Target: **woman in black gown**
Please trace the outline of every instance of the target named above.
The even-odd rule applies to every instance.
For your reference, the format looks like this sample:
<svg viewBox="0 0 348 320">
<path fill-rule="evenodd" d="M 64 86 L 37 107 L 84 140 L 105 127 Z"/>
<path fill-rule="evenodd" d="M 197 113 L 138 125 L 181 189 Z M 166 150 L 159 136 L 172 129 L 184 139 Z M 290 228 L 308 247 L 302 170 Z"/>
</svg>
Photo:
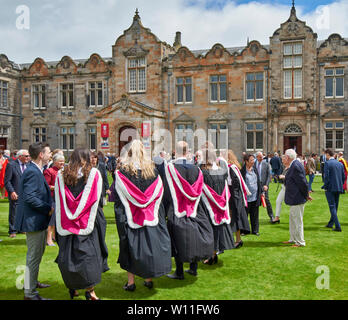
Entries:
<svg viewBox="0 0 348 320">
<path fill-rule="evenodd" d="M 250 227 L 247 215 L 245 206 L 246 204 L 244 199 L 243 190 L 241 183 L 242 178 L 240 172 L 241 167 L 235 155 L 231 149 L 228 153 L 229 177 L 229 184 L 231 197 L 229 202 L 231 215 L 231 223 L 232 229 L 236 234 L 236 242 L 235 244 L 236 248 L 240 248 L 243 244 L 243 241 L 241 239 L 241 233 L 250 233 Z"/>
<path fill-rule="evenodd" d="M 204 183 L 212 189 L 219 195 L 222 196 L 226 186 L 228 176 L 227 171 L 222 168 L 216 164 L 216 153 L 212 150 L 202 150 L 203 158 L 203 163 L 200 167 L 202 171 L 204 179 Z M 218 255 L 222 253 L 226 250 L 233 249 L 234 247 L 233 231 L 231 225 L 231 220 L 225 222 L 218 225 L 215 225 L 212 219 L 210 210 L 206 206 L 202 196 L 201 202 L 207 214 L 210 218 L 211 223 L 213 228 L 214 238 L 214 252 L 213 256 L 203 262 L 210 265 L 217 263 L 218 259 Z M 228 207 L 228 202 L 226 204 Z"/>
<path fill-rule="evenodd" d="M 146 194 L 146 190 L 155 184 L 162 185 L 162 180 L 151 159 L 147 156 L 142 142 L 138 140 L 133 140 L 129 149 L 121 160 L 121 167 L 116 172 L 115 184 L 111 191 L 113 194 L 115 215 L 118 233 L 120 241 L 119 244 L 120 251 L 118 259 L 121 268 L 128 272 L 128 282 L 122 287 L 127 291 L 134 291 L 136 287 L 135 282 L 135 275 L 145 279 L 144 285 L 150 289 L 153 287 L 153 283 L 152 278 L 163 276 L 170 272 L 172 267 L 171 260 L 171 246 L 170 239 L 165 220 L 165 213 L 162 201 L 162 196 L 160 196 L 158 209 L 153 211 L 154 215 L 158 217 L 158 222 L 154 223 L 139 225 L 136 224 L 135 210 L 141 211 L 141 216 L 144 212 L 140 210 L 128 205 L 126 197 L 129 196 L 124 190 L 120 180 L 126 181 L 127 184 L 137 189 L 140 195 Z M 129 211 L 126 207 L 130 207 Z"/>
<path fill-rule="evenodd" d="M 85 296 L 87 300 L 99 300 L 94 291 L 94 287 L 101 281 L 101 274 L 109 269 L 107 262 L 108 250 L 105 242 L 106 226 L 106 222 L 102 208 L 102 200 L 101 196 L 90 194 L 97 191 L 93 188 L 89 195 L 96 197 L 98 203 L 94 223 L 91 224 L 92 231 L 88 234 L 84 235 L 70 233 L 62 229 L 61 217 L 62 211 L 56 203 L 57 214 L 56 217 L 57 229 L 57 233 L 56 237 L 59 248 L 58 256 L 55 261 L 58 265 L 62 275 L 63 280 L 69 291 L 71 298 L 78 295 L 76 290 L 81 289 L 86 289 Z M 88 181 L 89 176 L 99 174 L 100 182 L 102 179 L 97 169 L 92 168 L 90 160 L 90 152 L 86 149 L 76 149 L 71 156 L 70 161 L 63 174 L 59 173 L 56 182 L 56 202 L 58 202 L 59 195 L 57 185 L 60 176 L 64 180 L 65 188 L 69 189 L 76 201 L 78 201 L 80 195 L 82 195 Z"/>
</svg>

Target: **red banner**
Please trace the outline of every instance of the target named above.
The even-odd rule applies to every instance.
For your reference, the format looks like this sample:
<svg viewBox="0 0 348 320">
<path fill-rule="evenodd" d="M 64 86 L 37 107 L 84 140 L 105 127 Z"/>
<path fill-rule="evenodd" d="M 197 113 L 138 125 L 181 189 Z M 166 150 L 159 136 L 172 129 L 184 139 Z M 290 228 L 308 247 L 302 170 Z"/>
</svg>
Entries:
<svg viewBox="0 0 348 320">
<path fill-rule="evenodd" d="M 109 136 L 109 124 L 105 123 L 102 123 L 101 126 L 101 137 L 104 138 L 108 138 Z"/>
<path fill-rule="evenodd" d="M 144 121 L 142 124 L 142 135 L 143 139 L 145 137 L 150 137 L 151 135 L 151 122 L 149 121 Z"/>
</svg>

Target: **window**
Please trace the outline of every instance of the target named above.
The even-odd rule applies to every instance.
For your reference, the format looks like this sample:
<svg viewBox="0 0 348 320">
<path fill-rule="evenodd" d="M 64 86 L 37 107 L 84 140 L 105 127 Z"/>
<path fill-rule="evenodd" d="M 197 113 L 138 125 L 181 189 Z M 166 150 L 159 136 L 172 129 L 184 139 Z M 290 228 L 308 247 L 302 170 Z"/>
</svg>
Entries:
<svg viewBox="0 0 348 320">
<path fill-rule="evenodd" d="M 72 150 L 74 149 L 75 135 L 75 128 L 73 127 L 61 127 L 61 149 L 66 150 Z"/>
<path fill-rule="evenodd" d="M 144 57 L 142 58 L 134 58 L 128 59 L 128 88 L 129 92 L 133 93 L 138 92 L 145 92 L 146 90 L 146 58 Z"/>
<path fill-rule="evenodd" d="M 191 149 L 193 148 L 193 137 L 194 139 L 193 130 L 193 124 L 191 123 L 187 123 L 185 124 L 177 124 L 175 130 L 175 143 L 179 141 L 186 141 Z"/>
<path fill-rule="evenodd" d="M 3 137 L 8 137 L 9 133 L 9 127 L 0 127 L 0 136 Z"/>
<path fill-rule="evenodd" d="M 325 146 L 326 148 L 330 148 L 334 150 L 343 150 L 344 148 L 344 143 L 343 145 L 344 139 L 344 125 L 343 121 L 333 122 L 334 121 L 330 122 L 326 122 L 325 125 Z"/>
<path fill-rule="evenodd" d="M 47 142 L 47 128 L 45 127 L 34 127 L 33 130 L 33 143 L 38 142 Z"/>
<path fill-rule="evenodd" d="M 344 96 L 344 69 L 342 68 L 331 68 L 325 70 L 325 74 L 326 98 L 343 98 Z"/>
<path fill-rule="evenodd" d="M 249 151 L 263 150 L 263 136 L 264 124 L 262 123 L 246 123 L 246 149 Z"/>
<path fill-rule="evenodd" d="M 176 79 L 176 96 L 177 102 L 178 104 L 185 103 L 192 103 L 192 78 L 190 77 L 179 77 L 177 78 Z"/>
<path fill-rule="evenodd" d="M 303 63 L 302 50 L 302 43 L 285 43 L 283 47 L 283 57 L 284 89 L 284 99 L 293 99 L 302 98 L 302 67 Z"/>
<path fill-rule="evenodd" d="M 8 106 L 8 82 L 0 80 L 0 107 L 7 108 Z"/>
<path fill-rule="evenodd" d="M 92 107 L 99 106 L 103 106 L 103 83 L 101 82 L 90 82 L 89 85 L 89 106 Z"/>
<path fill-rule="evenodd" d="M 210 101 L 213 102 L 226 102 L 227 100 L 227 88 L 226 75 L 212 75 L 214 76 L 210 76 Z"/>
<path fill-rule="evenodd" d="M 246 100 L 248 101 L 252 101 L 263 100 L 264 88 L 264 75 L 261 71 L 260 73 L 247 73 L 246 76 Z"/>
<path fill-rule="evenodd" d="M 60 99 L 61 107 L 64 108 L 73 108 L 74 106 L 74 88 L 73 84 L 61 84 L 60 87 Z"/>
<path fill-rule="evenodd" d="M 214 145 L 216 151 L 217 150 L 227 150 L 228 148 L 228 133 L 227 124 L 216 124 L 212 123 L 209 125 L 208 132 L 208 137 L 210 142 Z"/>
<path fill-rule="evenodd" d="M 37 84 L 39 85 L 33 85 L 32 87 L 33 99 L 32 104 L 33 102 L 33 108 L 36 109 L 45 109 L 46 107 L 46 87 L 45 85 L 41 85 Z"/>
<path fill-rule="evenodd" d="M 91 150 L 96 150 L 96 140 L 97 142 L 96 133 L 96 127 L 89 127 L 88 132 L 89 148 Z"/>
</svg>

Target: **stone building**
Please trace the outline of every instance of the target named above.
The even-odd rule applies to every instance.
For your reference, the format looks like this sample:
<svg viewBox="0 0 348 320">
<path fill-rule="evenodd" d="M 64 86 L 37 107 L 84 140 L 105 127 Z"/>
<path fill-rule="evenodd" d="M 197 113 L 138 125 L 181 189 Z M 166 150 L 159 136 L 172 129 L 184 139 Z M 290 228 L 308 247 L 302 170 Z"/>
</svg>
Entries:
<svg viewBox="0 0 348 320">
<path fill-rule="evenodd" d="M 186 139 L 194 151 L 207 139 L 214 143 L 217 149 L 233 149 L 238 156 L 244 151 L 253 152 L 260 150 L 265 152 L 282 151 L 294 147 L 299 154 L 306 154 L 330 147 L 337 151 L 348 151 L 348 142 L 344 138 L 348 133 L 348 88 L 347 84 L 348 50 L 348 40 L 335 33 L 324 41 L 319 41 L 315 32 L 296 16 L 296 8 L 292 6 L 289 18 L 273 33 L 268 44 L 262 44 L 256 40 L 250 41 L 243 47 L 226 48 L 220 43 L 207 50 L 191 50 L 181 44 L 181 33 L 177 31 L 174 44 L 170 45 L 158 39 L 150 30 L 142 25 L 138 10 L 135 14 L 131 26 L 120 35 L 112 47 L 112 57 L 103 58 L 95 52 L 86 60 L 74 60 L 66 55 L 60 61 L 46 62 L 39 57 L 32 63 L 18 65 L 10 61 L 3 53 L 0 57 L 0 148 L 18 149 L 36 141 L 46 141 L 54 148 L 62 148 L 68 155 L 76 147 L 84 147 L 118 154 L 123 146 L 135 137 L 142 137 L 147 148 L 156 152 L 163 148 L 170 152 L 176 139 Z"/>
</svg>

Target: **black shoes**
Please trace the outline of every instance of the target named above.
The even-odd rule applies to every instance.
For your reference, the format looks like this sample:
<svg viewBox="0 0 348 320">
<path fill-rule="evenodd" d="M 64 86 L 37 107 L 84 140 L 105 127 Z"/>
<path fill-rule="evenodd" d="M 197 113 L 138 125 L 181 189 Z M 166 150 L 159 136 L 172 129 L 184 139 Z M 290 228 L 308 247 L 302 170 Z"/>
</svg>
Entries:
<svg viewBox="0 0 348 320">
<path fill-rule="evenodd" d="M 280 224 L 280 219 L 276 220 L 272 220 L 271 223 L 274 224 Z"/>
<path fill-rule="evenodd" d="M 150 289 L 154 288 L 153 287 L 153 281 L 144 281 L 144 286 Z"/>
<path fill-rule="evenodd" d="M 241 239 L 235 247 L 235 249 L 241 248 L 243 246 L 243 242 Z"/>
<path fill-rule="evenodd" d="M 184 271 L 186 272 L 193 276 L 197 276 L 197 272 L 190 269 Z"/>
<path fill-rule="evenodd" d="M 253 235 L 260 236 L 260 233 L 256 232 L 257 233 L 252 233 Z"/>
<path fill-rule="evenodd" d="M 130 285 L 129 286 L 128 281 L 123 287 L 124 290 L 133 292 L 136 288 L 136 287 L 135 283 L 134 283 Z"/>
<path fill-rule="evenodd" d="M 37 283 L 36 289 L 37 288 L 42 289 L 51 287 L 51 285 L 45 284 L 38 282 Z"/>
<path fill-rule="evenodd" d="M 333 227 L 328 225 L 330 224 L 328 224 L 324 227 L 328 228 L 332 228 Z"/>
<path fill-rule="evenodd" d="M 73 298 L 79 296 L 78 292 L 77 291 L 73 289 L 69 289 L 69 294 L 71 299 L 75 299 Z"/>
<path fill-rule="evenodd" d="M 218 262 L 218 258 L 217 253 L 216 255 L 210 258 L 204 262 L 202 263 L 210 265 L 215 264 Z M 190 270 L 186 270 L 186 272 L 190 273 L 191 272 L 187 272 Z M 192 271 L 191 269 L 190 271 Z"/>
<path fill-rule="evenodd" d="M 331 230 L 338 232 L 342 232 L 342 229 L 340 228 L 334 228 Z"/>
<path fill-rule="evenodd" d="M 175 272 L 172 274 L 168 274 L 167 277 L 173 279 L 182 280 L 184 279 L 184 275 L 177 275 L 177 273 Z"/>
</svg>

